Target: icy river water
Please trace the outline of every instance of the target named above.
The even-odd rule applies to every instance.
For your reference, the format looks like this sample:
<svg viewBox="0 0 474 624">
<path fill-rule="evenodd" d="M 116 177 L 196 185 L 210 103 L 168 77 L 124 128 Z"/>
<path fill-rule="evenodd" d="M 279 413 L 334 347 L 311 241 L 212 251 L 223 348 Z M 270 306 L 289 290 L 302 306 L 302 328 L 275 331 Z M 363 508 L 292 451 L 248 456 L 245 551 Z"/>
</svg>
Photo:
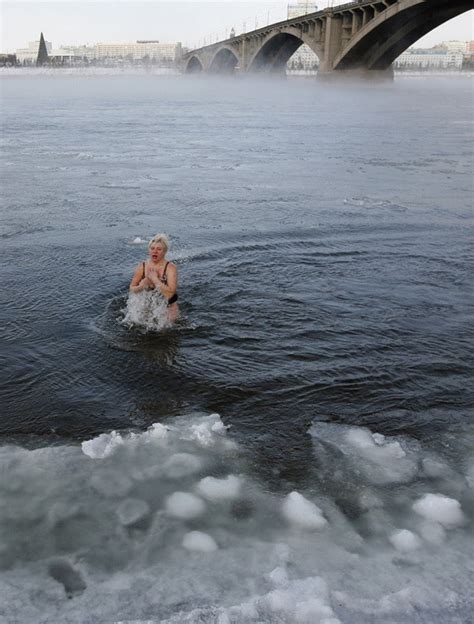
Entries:
<svg viewBox="0 0 474 624">
<path fill-rule="evenodd" d="M 212 80 L 157 76 L 21 75 L 2 77 L 1 307 L 0 530 L 0 623 L 111 623 L 312 624 L 469 623 L 474 576 L 473 267 L 473 84 L 464 78 L 398 79 L 393 84 L 343 87 L 306 80 Z M 128 300 L 128 285 L 135 266 L 147 257 L 147 240 L 159 231 L 171 237 L 170 257 L 178 266 L 181 319 L 174 328 L 163 327 L 160 304 L 145 294 Z"/>
</svg>

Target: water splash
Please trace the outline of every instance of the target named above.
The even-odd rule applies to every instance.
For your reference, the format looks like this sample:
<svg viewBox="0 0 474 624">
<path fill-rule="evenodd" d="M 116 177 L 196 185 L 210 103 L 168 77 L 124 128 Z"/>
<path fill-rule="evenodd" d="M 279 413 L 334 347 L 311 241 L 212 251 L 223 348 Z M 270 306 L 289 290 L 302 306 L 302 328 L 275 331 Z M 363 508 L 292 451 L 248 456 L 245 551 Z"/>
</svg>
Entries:
<svg viewBox="0 0 474 624">
<path fill-rule="evenodd" d="M 139 293 L 130 293 L 124 311 L 124 316 L 121 323 L 127 327 L 137 327 L 146 331 L 157 332 L 172 326 L 172 323 L 169 317 L 167 303 L 161 293 L 154 291 L 143 291 Z"/>
</svg>

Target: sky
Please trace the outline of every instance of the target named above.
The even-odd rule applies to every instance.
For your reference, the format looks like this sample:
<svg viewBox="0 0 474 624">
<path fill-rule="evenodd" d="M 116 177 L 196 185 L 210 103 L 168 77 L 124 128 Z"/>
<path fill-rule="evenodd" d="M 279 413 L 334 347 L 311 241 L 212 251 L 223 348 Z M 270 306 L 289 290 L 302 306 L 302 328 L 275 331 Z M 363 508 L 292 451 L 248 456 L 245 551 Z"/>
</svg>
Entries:
<svg viewBox="0 0 474 624">
<path fill-rule="evenodd" d="M 0 10 L 1 24 L 0 52 L 14 52 L 17 48 L 26 47 L 28 42 L 37 40 L 42 30 L 47 41 L 52 41 L 54 49 L 63 44 L 75 45 L 114 42 L 131 42 L 142 39 L 158 40 L 164 43 L 180 42 L 187 47 L 192 48 L 226 38 L 232 26 L 238 35 L 244 28 L 248 31 L 286 18 L 287 2 L 270 0 L 253 2 L 233 0 L 220 0 L 213 2 L 197 0 L 136 0 L 95 0 L 91 1 L 61 0 L 46 2 L 38 0 L 1 0 Z M 444 24 L 426 36 L 416 45 L 430 47 L 442 41 L 451 39 L 474 40 L 474 11 L 470 11 Z M 344 3 L 333 0 L 322 0 L 316 3 L 320 9 L 332 4 Z"/>
</svg>

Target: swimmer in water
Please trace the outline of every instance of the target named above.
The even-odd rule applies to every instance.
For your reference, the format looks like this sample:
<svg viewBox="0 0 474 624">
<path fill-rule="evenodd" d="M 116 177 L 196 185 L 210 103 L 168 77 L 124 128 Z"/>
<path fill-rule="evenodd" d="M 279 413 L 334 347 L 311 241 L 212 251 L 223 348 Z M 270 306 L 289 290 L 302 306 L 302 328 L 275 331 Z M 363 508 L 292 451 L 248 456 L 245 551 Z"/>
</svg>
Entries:
<svg viewBox="0 0 474 624">
<path fill-rule="evenodd" d="M 159 290 L 167 302 L 168 312 L 168 316 L 171 321 L 176 321 L 179 316 L 178 296 L 177 292 L 178 278 L 177 269 L 176 265 L 166 260 L 166 256 L 169 246 L 168 238 L 163 234 L 157 234 L 150 241 L 148 246 L 149 252 L 149 259 L 139 264 L 136 269 L 130 285 L 130 291 L 134 293 L 138 293 L 144 290 Z"/>
</svg>

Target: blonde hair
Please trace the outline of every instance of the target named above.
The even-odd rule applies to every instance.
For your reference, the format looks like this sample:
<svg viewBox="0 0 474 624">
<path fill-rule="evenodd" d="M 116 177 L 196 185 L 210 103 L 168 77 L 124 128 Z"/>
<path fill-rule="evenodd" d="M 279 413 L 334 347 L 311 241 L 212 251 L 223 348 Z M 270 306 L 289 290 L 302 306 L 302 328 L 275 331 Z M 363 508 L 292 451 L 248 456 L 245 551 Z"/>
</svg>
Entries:
<svg viewBox="0 0 474 624">
<path fill-rule="evenodd" d="M 165 250 L 165 254 L 168 251 L 169 247 L 169 241 L 167 236 L 163 233 L 158 233 L 149 241 L 148 248 L 151 248 L 152 245 L 160 243 L 162 244 Z"/>
</svg>

